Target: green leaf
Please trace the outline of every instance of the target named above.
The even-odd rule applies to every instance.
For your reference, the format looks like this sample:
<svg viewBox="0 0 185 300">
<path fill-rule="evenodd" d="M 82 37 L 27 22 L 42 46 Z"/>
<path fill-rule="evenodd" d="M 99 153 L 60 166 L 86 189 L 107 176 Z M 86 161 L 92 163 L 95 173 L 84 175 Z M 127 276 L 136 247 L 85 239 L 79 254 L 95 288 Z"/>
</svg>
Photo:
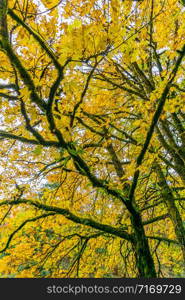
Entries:
<svg viewBox="0 0 185 300">
<path fill-rule="evenodd" d="M 1 259 L 6 256 L 11 255 L 9 254 L 4 252 L 0 254 L 0 259 Z"/>
<path fill-rule="evenodd" d="M 106 254 L 107 253 L 107 249 L 105 248 L 96 248 L 95 251 L 97 254 Z"/>
<path fill-rule="evenodd" d="M 53 189 L 55 189 L 59 187 L 60 185 L 60 183 L 50 183 L 52 184 L 48 183 L 44 185 L 44 187 L 52 190 Z"/>
<path fill-rule="evenodd" d="M 33 150 L 33 154 L 37 155 L 36 156 L 41 154 L 43 149 L 43 147 L 39 145 Z"/>
</svg>

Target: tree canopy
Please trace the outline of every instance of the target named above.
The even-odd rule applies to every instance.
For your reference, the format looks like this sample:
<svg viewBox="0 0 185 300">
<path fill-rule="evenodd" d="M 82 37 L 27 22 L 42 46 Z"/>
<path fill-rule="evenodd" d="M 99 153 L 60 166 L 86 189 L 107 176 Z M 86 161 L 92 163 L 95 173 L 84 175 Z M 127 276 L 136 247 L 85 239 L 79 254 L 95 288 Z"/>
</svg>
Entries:
<svg viewBox="0 0 185 300">
<path fill-rule="evenodd" d="M 185 103 L 185 12 L 184 1 L 170 0 L 146 0 L 140 1 L 122 0 L 41 0 L 0 0 L 0 187 L 0 277 L 154 277 L 185 277 L 185 271 Z"/>
</svg>

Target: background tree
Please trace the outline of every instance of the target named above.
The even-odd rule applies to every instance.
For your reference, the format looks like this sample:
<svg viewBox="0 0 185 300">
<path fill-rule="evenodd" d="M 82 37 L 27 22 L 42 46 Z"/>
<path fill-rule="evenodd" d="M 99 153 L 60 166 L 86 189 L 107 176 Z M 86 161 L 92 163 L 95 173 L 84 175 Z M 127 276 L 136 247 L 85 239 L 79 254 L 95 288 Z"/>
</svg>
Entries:
<svg viewBox="0 0 185 300">
<path fill-rule="evenodd" d="M 0 0 L 0 80 L 1 164 L 0 169 L 1 191 L 0 198 L 1 256 L 0 271 L 2 277 L 12 276 L 21 277 L 139 277 L 184 276 L 185 247 L 184 210 L 185 153 L 184 106 L 184 57 L 185 53 L 184 36 L 184 7 L 177 0 L 159 1 L 152 0 L 136 1 L 103 0 L 99 1 L 43 1 L 37 5 L 34 1 Z"/>
</svg>

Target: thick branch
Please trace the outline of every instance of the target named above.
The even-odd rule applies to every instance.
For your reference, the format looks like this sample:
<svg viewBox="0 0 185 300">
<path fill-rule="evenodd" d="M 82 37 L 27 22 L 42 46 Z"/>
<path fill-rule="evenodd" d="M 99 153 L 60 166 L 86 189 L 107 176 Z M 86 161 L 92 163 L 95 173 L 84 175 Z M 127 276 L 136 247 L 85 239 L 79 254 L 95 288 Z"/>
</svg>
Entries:
<svg viewBox="0 0 185 300">
<path fill-rule="evenodd" d="M 184 45 L 176 62 L 174 69 L 173 69 L 168 82 L 162 93 L 159 103 L 154 115 L 149 129 L 142 149 L 136 161 L 136 168 L 140 167 L 142 163 L 153 135 L 154 131 L 155 128 L 162 112 L 166 101 L 167 96 L 170 90 L 172 84 L 174 80 L 183 58 L 185 54 L 185 45 Z M 133 182 L 130 191 L 129 197 L 130 201 L 132 201 L 134 194 L 138 181 L 140 173 L 139 169 L 137 169 L 134 174 Z"/>
<path fill-rule="evenodd" d="M 61 215 L 70 220 L 76 223 L 83 224 L 81 225 L 89 226 L 93 228 L 110 234 L 127 240 L 131 242 L 133 242 L 133 238 L 131 234 L 129 234 L 125 231 L 122 229 L 115 228 L 111 226 L 104 224 L 99 223 L 93 220 L 86 218 L 79 217 L 70 212 L 69 210 L 61 208 L 54 206 L 50 206 L 39 203 L 40 202 L 24 199 L 17 199 L 19 200 L 8 201 L 4 201 L 0 202 L 0 206 L 9 205 L 16 205 L 25 204 L 33 206 L 45 211 L 53 212 L 53 213 Z"/>
<path fill-rule="evenodd" d="M 169 217 L 169 214 L 168 213 L 160 216 L 158 216 L 154 218 L 143 222 L 143 225 L 148 225 L 155 222 L 162 220 L 163 220 Z"/>
<path fill-rule="evenodd" d="M 21 224 L 18 228 L 11 233 L 4 248 L 1 251 L 0 249 L 0 253 L 1 253 L 7 250 L 12 240 L 16 233 L 22 229 L 26 224 L 30 222 L 34 222 L 42 218 L 46 218 L 46 217 L 55 215 L 57 213 L 47 213 L 49 214 L 45 214 L 38 216 L 37 217 L 28 219 Z"/>
<path fill-rule="evenodd" d="M 15 140 L 20 141 L 20 142 L 34 145 L 42 145 L 46 147 L 51 147 L 51 146 L 55 147 L 60 148 L 60 144 L 57 142 L 53 141 L 49 141 L 43 140 L 42 142 L 40 141 L 35 140 L 26 138 L 24 137 L 15 135 L 4 131 L 0 131 L 0 135 L 1 137 Z"/>
</svg>

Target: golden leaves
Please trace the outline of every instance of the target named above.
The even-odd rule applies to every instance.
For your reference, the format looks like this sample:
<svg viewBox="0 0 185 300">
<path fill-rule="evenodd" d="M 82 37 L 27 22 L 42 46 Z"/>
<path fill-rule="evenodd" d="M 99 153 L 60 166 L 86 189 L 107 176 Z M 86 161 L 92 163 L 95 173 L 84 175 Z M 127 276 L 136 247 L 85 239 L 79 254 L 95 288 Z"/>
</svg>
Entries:
<svg viewBox="0 0 185 300">
<path fill-rule="evenodd" d="M 139 1 L 133 5 L 133 1 L 86 1 L 78 0 L 62 2 L 60 7 L 52 8 L 60 2 L 43 0 L 43 8 L 29 0 L 28 11 L 18 15 L 37 34 L 37 38 L 8 17 L 9 30 L 12 34 L 12 47 L 29 74 L 36 92 L 44 104 L 43 112 L 37 105 L 30 102 L 30 88 L 25 79 L 24 83 L 13 63 L 9 61 L 5 53 L 1 52 L 0 79 L 16 84 L 16 89 L 8 88 L 3 90 L 6 96 L 1 98 L 0 123 L 14 141 L 1 138 L 1 172 L 0 177 L 2 189 L 0 199 L 12 200 L 18 196 L 15 183 L 20 181 L 24 189 L 24 198 L 35 199 L 41 205 L 45 204 L 62 209 L 67 209 L 79 218 L 85 218 L 128 231 L 133 234 L 133 229 L 130 214 L 119 199 L 107 192 L 111 189 L 127 198 L 135 170 L 140 170 L 138 186 L 135 192 L 135 203 L 143 210 L 142 217 L 144 221 L 162 214 L 165 204 L 146 210 L 147 205 L 155 205 L 157 201 L 161 201 L 161 190 L 153 164 L 159 160 L 165 172 L 166 179 L 170 186 L 180 186 L 181 180 L 173 165 L 176 160 L 170 158 L 169 152 L 163 148 L 155 132 L 141 166 L 137 169 L 137 159 L 143 146 L 160 98 L 168 83 L 170 74 L 176 63 L 179 50 L 184 42 L 184 13 L 179 8 L 178 1 L 171 0 L 163 4 L 159 1 L 154 1 L 153 19 L 151 19 L 151 1 Z M 93 227 L 76 223 L 61 215 L 55 215 L 26 225 L 16 236 L 8 250 L 10 254 L 1 258 L 0 266 L 3 276 L 13 275 L 26 277 L 53 276 L 64 277 L 70 270 L 70 276 L 75 276 L 76 269 L 70 269 L 80 250 L 86 236 L 98 231 Z M 131 259 L 127 251 L 132 244 L 127 245 L 124 240 L 102 233 L 95 239 L 89 239 L 82 258 L 79 262 L 81 277 L 103 277 L 135 275 L 134 249 L 130 249 Z M 179 147 L 182 136 L 178 134 L 170 114 L 184 110 L 183 68 L 180 67 L 174 83 L 169 92 L 161 119 L 168 118 Z M 6 243 L 8 236 L 24 221 L 38 214 L 39 210 L 29 206 L 18 205 L 11 212 L 2 226 L 3 230 L 2 247 Z M 163 219 L 147 226 L 146 234 L 175 239 L 173 225 L 169 222 Z M 161 262 L 170 268 L 174 262 L 168 260 L 166 244 L 161 242 L 158 252 Z M 180 261 L 180 251 L 171 247 L 171 256 Z M 125 274 L 123 257 L 129 257 L 129 269 Z M 27 115 L 22 114 L 20 107 L 20 98 L 24 101 Z M 79 160 L 86 162 L 86 172 L 80 172 Z M 1 220 L 6 213 L 6 206 L 0 209 Z M 52 51 L 53 56 L 46 53 L 43 43 Z M 151 250 L 155 250 L 157 244 L 151 240 Z M 114 152 L 112 157 L 108 150 L 111 144 Z M 101 59 L 90 78 L 94 65 Z M 24 1 L 19 1 L 20 7 L 24 10 Z M 15 95 L 17 99 L 10 99 L 9 95 Z M 179 210 L 184 217 L 184 211 L 178 206 Z M 40 270 L 43 261 L 45 261 L 44 269 Z M 40 13 L 41 8 L 46 10 L 45 14 Z M 68 58 L 70 62 L 62 69 Z M 169 162 L 170 168 L 165 163 L 165 158 Z M 69 145 L 75 147 L 69 152 Z M 169 135 L 164 137 L 169 143 Z M 74 116 L 73 127 L 70 123 Z M 165 156 L 161 161 L 159 155 Z M 96 178 L 95 185 L 91 179 Z M 138 68 L 133 67 L 136 61 Z M 73 160 L 76 154 L 78 161 Z M 84 94 L 84 86 L 88 88 Z M 38 36 L 41 42 L 38 46 Z M 52 148 L 48 142 L 53 142 Z M 185 197 L 182 191 L 179 195 Z M 61 142 L 61 135 L 65 142 Z M 118 170 L 122 170 L 120 177 Z M 54 248 L 61 240 L 61 244 Z M 180 121 L 183 117 L 179 114 Z"/>
</svg>

